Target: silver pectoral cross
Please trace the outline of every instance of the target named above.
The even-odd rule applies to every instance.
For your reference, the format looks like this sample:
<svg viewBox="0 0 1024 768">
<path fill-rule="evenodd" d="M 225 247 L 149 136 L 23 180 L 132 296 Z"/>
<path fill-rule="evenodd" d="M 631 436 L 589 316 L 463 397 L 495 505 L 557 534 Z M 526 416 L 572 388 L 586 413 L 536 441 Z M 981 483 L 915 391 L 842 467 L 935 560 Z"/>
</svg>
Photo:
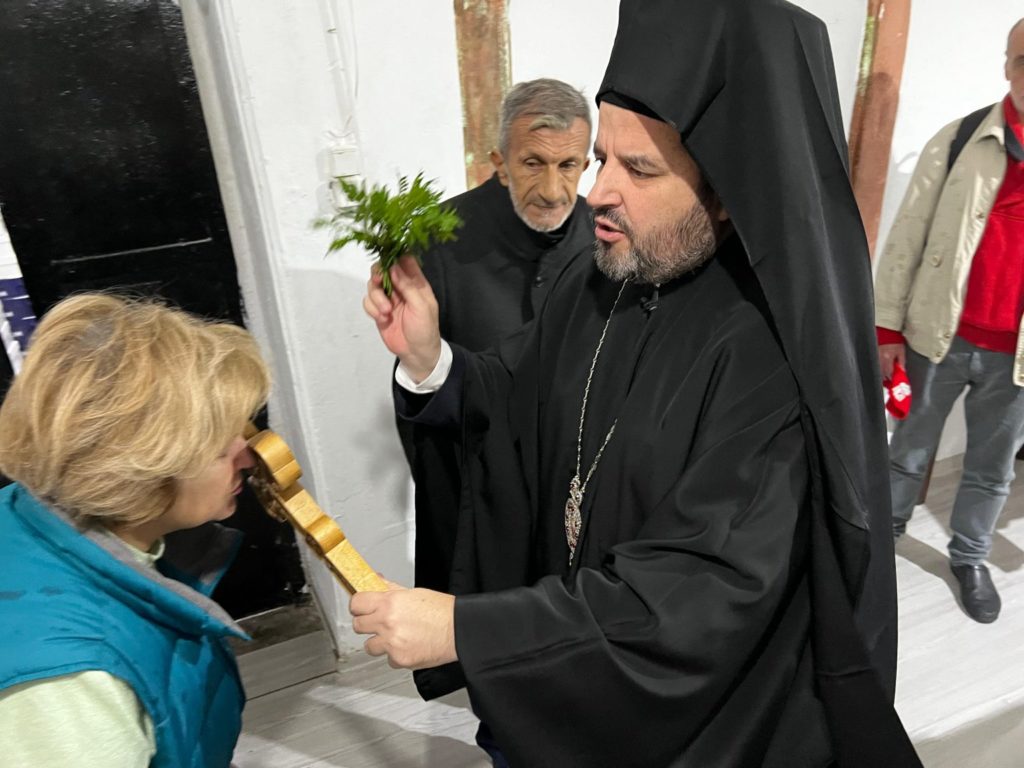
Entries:
<svg viewBox="0 0 1024 768">
<path fill-rule="evenodd" d="M 564 522 L 566 537 L 570 553 L 569 560 L 571 564 L 574 555 L 582 524 L 581 509 L 583 494 L 579 474 L 575 474 L 569 485 L 569 495 L 565 507 L 565 518 Z"/>
</svg>

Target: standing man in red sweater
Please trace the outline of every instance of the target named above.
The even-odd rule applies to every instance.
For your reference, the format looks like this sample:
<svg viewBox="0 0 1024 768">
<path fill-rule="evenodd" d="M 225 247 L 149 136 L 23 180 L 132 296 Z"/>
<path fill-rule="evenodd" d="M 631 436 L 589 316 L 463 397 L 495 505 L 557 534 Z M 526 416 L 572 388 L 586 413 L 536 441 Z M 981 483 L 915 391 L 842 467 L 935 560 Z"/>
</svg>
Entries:
<svg viewBox="0 0 1024 768">
<path fill-rule="evenodd" d="M 951 519 L 950 565 L 959 583 L 963 608 L 973 620 L 987 624 L 997 619 L 1002 604 L 985 563 L 996 524 L 1014 476 L 1013 459 L 1024 441 L 1024 253 L 1024 138 L 1021 121 L 1024 116 L 1024 18 L 1012 27 L 1008 37 L 1005 70 L 1011 88 L 1003 101 L 989 108 L 969 137 L 957 137 L 960 119 L 943 128 L 924 148 L 880 260 L 876 280 L 876 319 L 882 375 L 891 376 L 895 361 L 906 367 L 914 397 L 908 418 L 898 424 L 890 445 L 894 535 L 903 533 L 918 497 L 920 486 L 952 405 L 964 388 L 967 440 L 964 468 Z"/>
</svg>

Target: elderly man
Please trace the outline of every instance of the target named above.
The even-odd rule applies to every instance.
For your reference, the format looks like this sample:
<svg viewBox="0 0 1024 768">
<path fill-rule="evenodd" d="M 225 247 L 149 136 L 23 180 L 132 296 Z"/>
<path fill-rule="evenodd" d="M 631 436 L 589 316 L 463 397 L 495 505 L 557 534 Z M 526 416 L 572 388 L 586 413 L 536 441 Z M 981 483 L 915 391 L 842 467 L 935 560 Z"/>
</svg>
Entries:
<svg viewBox="0 0 1024 768">
<path fill-rule="evenodd" d="M 622 0 L 617 38 L 602 87 L 595 154 L 602 167 L 588 201 L 595 210 L 596 258 L 576 260 L 563 271 L 536 323 L 493 354 L 472 355 L 441 340 L 430 288 L 410 259 L 393 272 L 397 294 L 389 301 L 374 276 L 363 304 L 389 349 L 399 356 L 400 407 L 405 414 L 430 423 L 463 423 L 468 508 L 494 522 L 507 562 L 519 562 L 518 583 L 495 583 L 482 593 L 455 596 L 419 589 L 356 595 L 350 603 L 356 631 L 372 635 L 365 647 L 396 665 L 417 668 L 459 660 L 475 711 L 488 722 L 511 764 L 529 766 L 919 766 L 893 708 L 895 599 L 884 437 L 870 311 L 870 264 L 846 169 L 846 154 L 826 30 L 819 20 L 779 0 Z"/>
<path fill-rule="evenodd" d="M 489 348 L 536 316 L 557 276 L 573 258 L 592 251 L 594 236 L 589 210 L 576 190 L 583 171 L 587 168 L 592 126 L 589 105 L 578 90 L 559 80 L 544 78 L 516 84 L 503 99 L 498 146 L 490 156 L 496 172 L 483 184 L 448 201 L 464 221 L 457 241 L 438 245 L 424 257 L 423 268 L 438 301 L 440 330 L 444 338 L 474 352 Z M 474 557 L 478 521 L 459 520 L 461 482 L 458 439 L 451 432 L 419 426 L 399 419 L 399 429 L 415 482 L 416 530 L 415 585 L 445 591 L 479 591 L 480 584 L 464 581 L 462 563 L 452 561 L 455 550 Z M 429 700 L 465 684 L 456 669 L 446 668 L 416 673 L 418 690 Z M 478 537 L 490 537 L 484 526 Z"/>
<path fill-rule="evenodd" d="M 889 377 L 895 361 L 906 367 L 914 399 L 908 418 L 898 424 L 892 438 L 890 475 L 895 536 L 902 535 L 918 498 L 923 479 L 954 401 L 966 389 L 965 412 L 968 437 L 963 471 L 950 522 L 952 537 L 948 545 L 951 569 L 958 581 L 964 611 L 974 620 L 985 624 L 997 620 L 1002 604 L 986 565 L 995 528 L 1014 476 L 1014 457 L 1024 441 L 1024 335 L 1021 323 L 1024 310 L 1024 70 L 1024 23 L 1021 19 L 1009 32 L 1004 70 L 1011 89 L 1002 101 L 943 127 L 924 148 L 879 262 L 876 291 L 876 318 L 882 374 Z"/>
</svg>

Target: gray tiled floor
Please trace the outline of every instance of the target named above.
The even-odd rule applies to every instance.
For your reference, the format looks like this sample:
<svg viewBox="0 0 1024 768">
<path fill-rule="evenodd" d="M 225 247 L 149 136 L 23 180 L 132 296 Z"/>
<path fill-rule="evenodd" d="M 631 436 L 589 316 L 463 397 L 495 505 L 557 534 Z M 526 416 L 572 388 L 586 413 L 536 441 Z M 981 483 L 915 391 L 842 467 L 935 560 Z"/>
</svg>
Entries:
<svg viewBox="0 0 1024 768">
<path fill-rule="evenodd" d="M 960 473 L 954 469 L 934 479 L 926 504 L 917 509 L 905 536 L 896 547 L 900 604 L 900 644 L 897 706 L 927 768 L 1021 768 L 1024 764 L 1024 478 L 1016 481 L 1000 521 L 990 560 L 991 574 L 1003 600 L 1002 616 L 993 624 L 983 625 L 971 621 L 958 606 L 956 582 L 949 571 L 945 548 L 949 537 L 948 521 Z"/>
<path fill-rule="evenodd" d="M 397 768 L 484 768 L 490 764 L 472 741 L 477 726 L 464 694 L 457 694 L 427 703 L 419 699 L 408 673 L 392 670 L 386 663 L 357 652 L 337 665 L 323 631 L 242 656 L 240 662 L 250 698 L 245 714 L 244 730 L 233 759 L 238 768 L 296 768 L 303 766 L 358 768 L 392 767 Z M 289 677 L 297 682 L 285 684 Z"/>
</svg>

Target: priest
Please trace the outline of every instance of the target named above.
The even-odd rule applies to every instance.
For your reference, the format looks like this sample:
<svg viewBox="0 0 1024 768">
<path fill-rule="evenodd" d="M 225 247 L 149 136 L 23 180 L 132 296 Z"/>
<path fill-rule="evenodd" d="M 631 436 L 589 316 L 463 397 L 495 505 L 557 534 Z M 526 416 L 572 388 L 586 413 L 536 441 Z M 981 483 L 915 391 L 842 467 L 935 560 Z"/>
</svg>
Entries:
<svg viewBox="0 0 1024 768">
<path fill-rule="evenodd" d="M 577 259 L 562 273 L 537 321 L 491 354 L 472 355 L 440 339 L 431 289 L 411 258 L 394 270 L 395 297 L 388 299 L 373 276 L 363 305 L 401 364 L 396 374 L 401 413 L 417 421 L 464 430 L 464 524 L 476 531 L 456 596 L 420 589 L 356 595 L 350 604 L 356 631 L 370 635 L 366 649 L 412 669 L 459 661 L 474 705 L 513 766 L 919 766 L 892 704 L 895 675 L 895 591 L 884 433 L 871 314 L 870 263 L 852 191 L 827 34 L 820 20 L 780 0 L 622 0 L 616 40 L 601 90 L 595 156 L 602 167 L 589 197 L 598 243 L 593 259 Z"/>
</svg>

